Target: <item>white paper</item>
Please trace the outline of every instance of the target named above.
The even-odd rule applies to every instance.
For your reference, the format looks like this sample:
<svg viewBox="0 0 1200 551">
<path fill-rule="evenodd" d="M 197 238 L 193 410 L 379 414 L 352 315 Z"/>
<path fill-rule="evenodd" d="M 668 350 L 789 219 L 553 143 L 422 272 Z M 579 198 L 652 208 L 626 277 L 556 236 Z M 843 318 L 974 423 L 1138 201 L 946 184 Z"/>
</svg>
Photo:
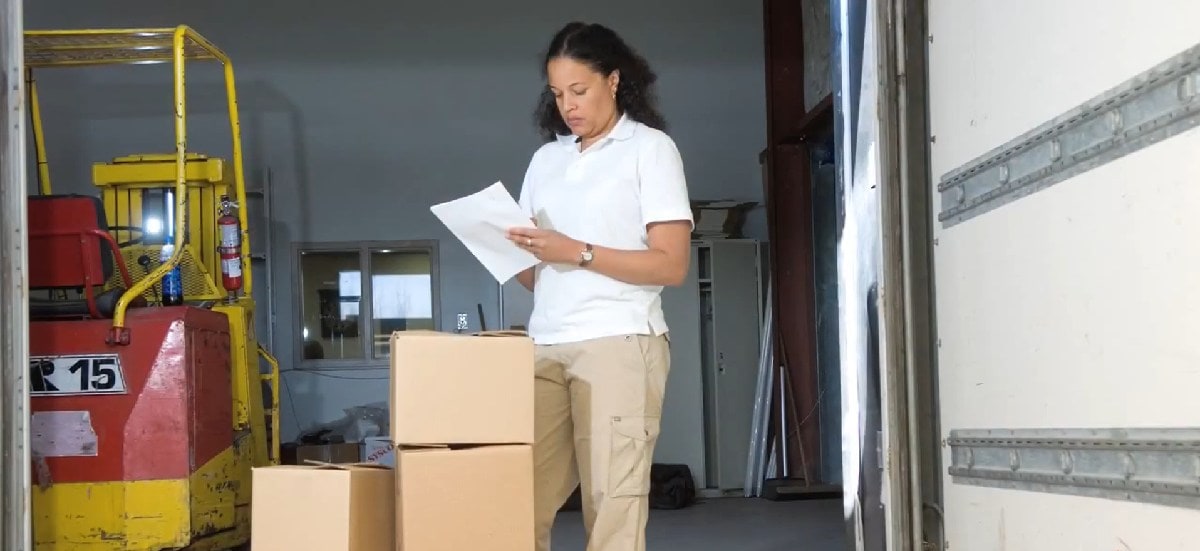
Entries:
<svg viewBox="0 0 1200 551">
<path fill-rule="evenodd" d="M 507 231 L 514 227 L 533 227 L 530 217 L 526 215 L 500 181 L 487 188 L 459 199 L 431 206 L 430 210 L 467 248 L 500 283 L 504 283 L 520 272 L 539 263 L 538 259 L 530 253 L 520 248 L 506 237 Z"/>
</svg>

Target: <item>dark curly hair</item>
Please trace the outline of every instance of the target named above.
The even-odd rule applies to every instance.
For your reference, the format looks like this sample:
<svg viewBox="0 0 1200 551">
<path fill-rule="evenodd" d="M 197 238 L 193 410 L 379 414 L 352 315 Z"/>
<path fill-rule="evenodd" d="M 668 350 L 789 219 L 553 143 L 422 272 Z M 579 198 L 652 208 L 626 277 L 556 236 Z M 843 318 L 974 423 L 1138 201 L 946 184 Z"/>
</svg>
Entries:
<svg viewBox="0 0 1200 551">
<path fill-rule="evenodd" d="M 658 109 L 654 87 L 657 77 L 644 58 L 639 55 L 612 30 L 602 25 L 579 22 L 570 22 L 554 35 L 543 61 L 542 73 L 545 78 L 549 61 L 559 57 L 567 57 L 590 66 L 594 70 L 606 76 L 619 70 L 619 79 L 616 97 L 618 111 L 633 120 L 662 131 L 666 131 L 666 122 Z M 535 114 L 536 125 L 546 141 L 552 141 L 559 135 L 568 135 L 571 131 L 559 112 L 553 93 L 548 89 L 543 89 Z"/>
</svg>

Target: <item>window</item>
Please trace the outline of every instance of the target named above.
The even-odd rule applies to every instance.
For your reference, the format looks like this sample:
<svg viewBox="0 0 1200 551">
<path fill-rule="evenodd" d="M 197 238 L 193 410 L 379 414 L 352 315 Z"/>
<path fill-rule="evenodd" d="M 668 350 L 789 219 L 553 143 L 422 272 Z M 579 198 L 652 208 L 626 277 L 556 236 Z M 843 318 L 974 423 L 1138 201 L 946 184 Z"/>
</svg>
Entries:
<svg viewBox="0 0 1200 551">
<path fill-rule="evenodd" d="M 383 363 L 390 355 L 390 335 L 395 331 L 419 329 L 435 330 L 438 326 L 438 304 L 437 249 L 435 241 L 411 241 L 296 245 L 299 315 L 298 329 L 298 356 L 304 363 L 355 366 Z"/>
</svg>

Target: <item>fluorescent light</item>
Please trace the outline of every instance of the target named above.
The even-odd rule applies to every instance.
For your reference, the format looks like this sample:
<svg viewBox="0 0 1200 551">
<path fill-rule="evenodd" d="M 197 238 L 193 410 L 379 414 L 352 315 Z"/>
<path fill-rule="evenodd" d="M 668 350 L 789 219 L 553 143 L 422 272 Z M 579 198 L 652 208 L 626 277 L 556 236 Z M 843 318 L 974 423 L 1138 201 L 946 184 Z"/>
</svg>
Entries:
<svg viewBox="0 0 1200 551">
<path fill-rule="evenodd" d="M 163 229 L 162 219 L 151 217 L 145 220 L 144 231 L 147 234 L 157 235 L 162 233 Z"/>
</svg>

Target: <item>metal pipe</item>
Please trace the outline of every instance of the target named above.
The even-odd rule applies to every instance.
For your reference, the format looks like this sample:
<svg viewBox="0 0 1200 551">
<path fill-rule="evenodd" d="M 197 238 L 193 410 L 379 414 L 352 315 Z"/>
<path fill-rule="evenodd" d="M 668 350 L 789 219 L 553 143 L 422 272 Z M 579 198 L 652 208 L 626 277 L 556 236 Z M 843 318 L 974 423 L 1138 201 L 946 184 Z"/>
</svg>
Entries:
<svg viewBox="0 0 1200 551">
<path fill-rule="evenodd" d="M 40 106 L 40 97 L 36 81 L 31 68 L 27 68 L 25 72 L 28 91 L 31 125 L 34 143 L 38 173 L 39 192 L 43 195 L 50 195 L 52 191 L 47 155 L 45 145 L 45 138 Z"/>
<path fill-rule="evenodd" d="M 869 12 L 867 30 L 875 58 L 871 64 L 863 63 L 864 81 L 874 82 L 878 100 L 871 116 L 877 123 L 875 139 L 878 146 L 879 185 L 875 232 L 879 231 L 880 248 L 877 254 L 879 295 L 877 301 L 880 360 L 880 387 L 882 442 L 882 497 L 894 505 L 886 510 L 883 530 L 888 542 L 900 550 L 914 549 L 911 542 L 915 520 L 912 515 L 911 485 L 912 469 L 909 453 L 912 396 L 907 391 L 906 379 L 909 371 L 906 320 L 903 228 L 904 216 L 901 208 L 902 186 L 885 184 L 900 182 L 904 175 L 899 145 L 901 137 L 899 108 L 903 77 L 897 40 L 901 33 L 897 19 L 898 0 L 875 0 L 873 14 Z"/>
<path fill-rule="evenodd" d="M 762 429 L 759 438 L 758 465 L 757 475 L 754 488 L 756 497 L 761 496 L 768 473 L 768 460 L 772 463 L 775 461 L 768 437 L 771 413 L 769 408 L 774 380 L 774 367 L 775 359 L 773 347 L 768 347 L 767 356 L 764 363 L 766 374 L 766 380 L 764 384 L 764 398 L 763 411 L 761 415 L 761 423 Z"/>
<path fill-rule="evenodd" d="M 280 411 L 280 395 L 281 375 L 280 364 L 276 358 L 260 344 L 257 348 L 259 354 L 271 367 L 270 379 L 272 390 L 272 403 L 270 409 L 272 419 L 271 434 L 271 456 L 272 464 L 279 464 L 281 459 L 280 452 L 281 448 L 280 441 L 281 426 Z"/>
<path fill-rule="evenodd" d="M 265 265 L 265 272 L 268 288 L 267 305 L 269 330 L 267 336 L 269 350 L 275 350 L 276 316 L 276 302 L 270 292 L 274 281 L 274 249 L 275 243 L 273 203 L 273 171 L 268 167 L 265 172 L 266 178 L 264 183 L 263 196 L 266 228 Z"/>
<path fill-rule="evenodd" d="M 769 419 L 769 395 L 771 391 L 768 381 L 773 373 L 771 354 L 772 338 L 771 328 L 773 315 L 771 298 L 772 288 L 768 280 L 767 297 L 760 335 L 760 355 L 757 367 L 757 373 L 748 458 L 743 497 L 757 497 L 759 485 L 763 476 L 762 455 L 765 444 L 767 431 L 766 426 Z"/>
<path fill-rule="evenodd" d="M 253 282 L 250 252 L 250 237 L 248 223 L 246 192 L 244 177 L 244 164 L 241 139 L 241 133 L 233 65 L 228 59 L 223 59 L 225 74 L 225 81 L 232 139 L 235 188 L 236 197 L 239 205 L 238 214 L 241 231 L 244 286 L 244 293 L 249 297 L 253 291 Z"/>
<path fill-rule="evenodd" d="M 219 48 L 189 27 L 181 26 L 176 32 L 178 41 L 180 34 L 200 46 L 223 65 L 229 119 L 231 131 L 232 157 L 234 172 L 235 197 L 239 206 L 238 215 L 241 230 L 244 291 L 245 295 L 252 296 L 253 288 L 249 229 L 248 224 L 247 203 L 244 168 L 244 161 L 238 105 L 235 74 L 231 59 Z M 182 72 L 180 72 L 180 81 L 182 81 Z"/>
<path fill-rule="evenodd" d="M 22 0 L 0 0 L 0 142 L 0 503 L 0 547 L 6 551 L 26 551 L 31 549 L 30 487 L 29 394 L 28 373 L 29 357 L 28 326 L 27 223 L 27 198 L 23 70 L 24 60 Z"/>
<path fill-rule="evenodd" d="M 253 286 L 247 207 L 243 152 L 234 67 L 230 58 L 219 48 L 189 27 L 181 26 L 177 31 L 177 40 L 180 34 L 198 45 L 224 66 L 224 77 L 231 134 L 235 195 L 239 207 L 238 215 L 242 236 L 242 255 L 244 286 L 245 296 L 252 296 Z"/>
<path fill-rule="evenodd" d="M 911 224 L 920 222 L 908 218 L 909 208 L 908 194 L 911 186 L 924 184 L 912 181 L 909 156 L 912 145 L 909 139 L 910 128 L 908 103 L 907 26 L 907 0 L 893 0 L 895 84 L 897 131 L 897 153 L 900 212 L 901 249 L 900 268 L 903 281 L 903 309 L 904 353 L 903 357 L 905 401 L 906 441 L 908 463 L 908 474 L 909 544 L 913 550 L 921 550 L 924 544 L 922 483 L 920 435 L 918 421 L 916 370 L 917 365 L 913 318 L 912 287 Z"/>
<path fill-rule="evenodd" d="M 778 440 L 781 452 L 781 463 L 779 471 L 782 479 L 788 479 L 790 476 L 790 462 L 788 446 L 789 438 L 789 426 L 787 420 L 787 385 L 790 384 L 787 375 L 787 369 L 785 365 L 780 362 L 779 367 L 780 376 L 778 381 L 779 393 L 779 429 Z"/>
<path fill-rule="evenodd" d="M 129 336 L 125 324 L 126 312 L 133 299 L 141 295 L 155 282 L 160 280 L 181 261 L 186 244 L 186 229 L 188 209 L 188 192 L 186 182 L 186 97 L 185 74 L 185 39 L 189 30 L 182 26 L 175 30 L 173 37 L 174 94 L 175 104 L 174 111 L 176 150 L 175 213 L 174 222 L 177 242 L 170 257 L 144 278 L 138 281 L 120 297 L 114 312 L 111 340 L 118 344 L 128 344 Z"/>
</svg>

